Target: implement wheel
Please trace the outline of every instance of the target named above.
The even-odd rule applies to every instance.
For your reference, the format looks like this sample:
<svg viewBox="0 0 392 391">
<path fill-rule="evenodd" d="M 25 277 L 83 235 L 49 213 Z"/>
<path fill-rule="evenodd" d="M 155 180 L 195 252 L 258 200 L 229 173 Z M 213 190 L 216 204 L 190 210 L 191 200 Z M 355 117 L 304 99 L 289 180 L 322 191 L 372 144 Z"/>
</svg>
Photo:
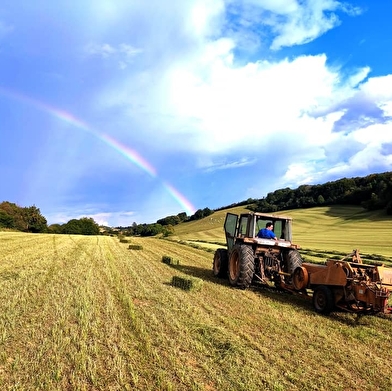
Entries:
<svg viewBox="0 0 392 391">
<path fill-rule="evenodd" d="M 213 262 L 213 273 L 215 277 L 227 277 L 228 259 L 228 253 L 227 249 L 220 248 L 215 251 Z"/>
<path fill-rule="evenodd" d="M 244 289 L 248 287 L 251 283 L 254 275 L 255 266 L 254 257 L 254 252 L 252 247 L 247 245 L 235 245 L 231 251 L 229 256 L 228 273 L 229 280 L 231 285 L 239 287 Z"/>
<path fill-rule="evenodd" d="M 308 285 L 309 279 L 308 270 L 304 267 L 300 266 L 295 269 L 293 274 L 292 281 L 294 288 L 299 291 L 306 289 Z"/>
<path fill-rule="evenodd" d="M 314 291 L 313 296 L 313 305 L 316 312 L 322 314 L 329 314 L 333 309 L 335 304 L 334 301 L 334 296 L 332 290 L 328 286 L 322 285 L 318 285 Z"/>
</svg>

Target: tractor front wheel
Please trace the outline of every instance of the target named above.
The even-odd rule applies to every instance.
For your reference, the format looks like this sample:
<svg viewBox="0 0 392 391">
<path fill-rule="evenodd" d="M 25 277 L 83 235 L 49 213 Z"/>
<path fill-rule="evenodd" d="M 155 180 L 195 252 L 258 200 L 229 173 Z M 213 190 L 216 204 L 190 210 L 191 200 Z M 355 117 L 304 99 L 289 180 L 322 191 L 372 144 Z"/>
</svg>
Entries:
<svg viewBox="0 0 392 391">
<path fill-rule="evenodd" d="M 228 261 L 228 253 L 227 249 L 220 248 L 215 251 L 213 262 L 213 273 L 215 277 L 227 277 Z"/>
</svg>

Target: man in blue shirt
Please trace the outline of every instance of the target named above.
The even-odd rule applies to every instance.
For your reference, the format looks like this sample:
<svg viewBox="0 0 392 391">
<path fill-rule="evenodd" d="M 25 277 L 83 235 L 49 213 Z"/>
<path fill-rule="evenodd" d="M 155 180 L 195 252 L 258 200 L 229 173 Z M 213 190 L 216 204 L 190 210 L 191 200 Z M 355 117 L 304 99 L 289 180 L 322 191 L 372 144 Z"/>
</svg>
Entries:
<svg viewBox="0 0 392 391">
<path fill-rule="evenodd" d="M 277 240 L 277 238 L 273 231 L 273 224 L 270 222 L 268 222 L 265 228 L 263 228 L 258 232 L 257 237 L 261 238 L 272 239 Z"/>
</svg>

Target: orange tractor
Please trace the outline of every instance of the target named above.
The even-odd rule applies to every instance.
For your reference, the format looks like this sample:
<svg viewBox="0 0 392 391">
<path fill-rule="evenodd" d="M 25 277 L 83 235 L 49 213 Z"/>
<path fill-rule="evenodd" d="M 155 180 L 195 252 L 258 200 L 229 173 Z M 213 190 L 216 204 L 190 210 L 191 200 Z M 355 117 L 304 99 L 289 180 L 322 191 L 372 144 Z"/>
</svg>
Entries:
<svg viewBox="0 0 392 391">
<path fill-rule="evenodd" d="M 227 248 L 220 248 L 215 251 L 213 262 L 213 274 L 218 277 L 228 277 L 230 284 L 244 289 L 252 284 L 259 283 L 269 286 L 274 285 L 278 288 L 312 299 L 315 312 L 327 314 L 337 308 L 356 313 L 391 313 L 392 309 L 389 305 L 388 301 L 392 288 L 392 269 L 383 266 L 364 264 L 357 250 L 339 260 L 328 260 L 323 264 L 304 263 L 299 252 L 299 246 L 292 243 L 292 218 L 270 214 L 254 213 L 247 213 L 239 215 L 228 213 L 225 220 L 224 226 Z M 265 227 L 267 222 L 272 222 L 277 239 L 267 239 L 257 237 L 259 230 Z"/>
</svg>

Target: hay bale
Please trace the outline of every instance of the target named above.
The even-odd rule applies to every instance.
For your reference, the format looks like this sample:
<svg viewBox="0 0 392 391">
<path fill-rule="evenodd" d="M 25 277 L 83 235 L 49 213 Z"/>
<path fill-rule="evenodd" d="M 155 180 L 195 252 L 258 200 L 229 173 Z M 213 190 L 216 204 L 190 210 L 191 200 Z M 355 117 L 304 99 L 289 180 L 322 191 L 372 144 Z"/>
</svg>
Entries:
<svg viewBox="0 0 392 391">
<path fill-rule="evenodd" d="M 171 266 L 176 266 L 180 264 L 179 260 L 166 255 L 162 256 L 162 262 Z"/>
<path fill-rule="evenodd" d="M 121 238 L 120 241 L 120 243 L 129 243 L 129 240 L 124 238 Z"/>
<path fill-rule="evenodd" d="M 173 276 L 172 278 L 171 285 L 182 289 L 188 291 L 198 291 L 202 288 L 203 282 L 204 281 L 200 279 L 195 277 L 184 278 L 179 276 Z"/>
<path fill-rule="evenodd" d="M 133 250 L 142 250 L 143 248 L 143 246 L 139 245 L 130 245 L 129 244 L 128 249 Z"/>
</svg>

